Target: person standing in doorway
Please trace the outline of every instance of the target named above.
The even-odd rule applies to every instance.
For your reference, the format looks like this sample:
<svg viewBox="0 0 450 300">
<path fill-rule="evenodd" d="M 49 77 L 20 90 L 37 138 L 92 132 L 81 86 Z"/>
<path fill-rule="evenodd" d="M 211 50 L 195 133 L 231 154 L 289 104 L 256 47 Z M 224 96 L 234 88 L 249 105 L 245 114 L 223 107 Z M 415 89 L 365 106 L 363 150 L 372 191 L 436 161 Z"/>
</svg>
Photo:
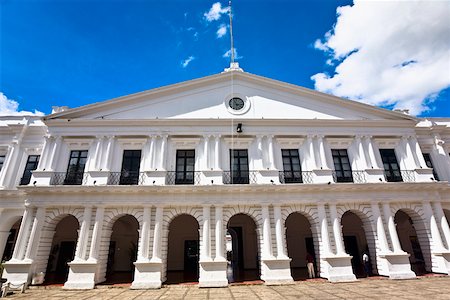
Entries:
<svg viewBox="0 0 450 300">
<path fill-rule="evenodd" d="M 309 278 L 315 278 L 314 261 L 314 257 L 308 252 L 306 256 L 307 267 L 308 271 Z"/>
<path fill-rule="evenodd" d="M 368 254 L 367 251 L 365 251 L 362 256 L 363 264 L 365 273 L 368 278 L 370 275 L 370 259 Z"/>
</svg>

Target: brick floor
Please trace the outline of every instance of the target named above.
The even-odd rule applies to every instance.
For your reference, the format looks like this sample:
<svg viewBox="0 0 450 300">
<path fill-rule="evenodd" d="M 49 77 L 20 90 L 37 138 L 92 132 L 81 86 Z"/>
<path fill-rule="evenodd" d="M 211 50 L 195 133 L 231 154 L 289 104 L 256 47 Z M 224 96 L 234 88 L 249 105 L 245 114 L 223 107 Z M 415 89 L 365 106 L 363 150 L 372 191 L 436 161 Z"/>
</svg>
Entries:
<svg viewBox="0 0 450 300">
<path fill-rule="evenodd" d="M 322 280 L 304 281 L 285 286 L 245 285 L 235 285 L 224 288 L 201 289 L 194 285 L 170 285 L 158 290 L 131 290 L 127 287 L 111 287 L 103 286 L 92 290 L 82 291 L 64 290 L 60 287 L 33 288 L 29 289 L 23 294 L 16 293 L 7 297 L 13 299 L 37 299 L 41 300 L 56 299 L 118 299 L 122 300 L 137 299 L 200 299 L 210 299 L 214 300 L 229 299 L 243 300 L 258 299 L 268 299 L 272 300 L 281 299 L 382 299 L 386 300 L 395 299 L 418 299 L 423 300 L 450 299 L 450 277 L 423 277 L 418 279 L 397 281 L 385 279 L 364 279 L 351 283 L 330 283 Z"/>
</svg>

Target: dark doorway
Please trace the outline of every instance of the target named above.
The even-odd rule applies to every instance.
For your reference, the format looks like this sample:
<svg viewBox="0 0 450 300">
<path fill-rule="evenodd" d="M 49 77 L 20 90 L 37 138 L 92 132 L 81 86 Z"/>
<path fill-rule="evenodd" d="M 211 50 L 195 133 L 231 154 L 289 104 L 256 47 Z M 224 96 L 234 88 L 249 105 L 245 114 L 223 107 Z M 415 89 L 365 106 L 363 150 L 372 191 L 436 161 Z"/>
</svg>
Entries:
<svg viewBox="0 0 450 300">
<path fill-rule="evenodd" d="M 168 242 L 167 265 L 167 269 L 166 284 L 177 284 L 191 282 L 198 282 L 199 276 L 199 225 L 197 221 L 192 215 L 182 214 L 172 220 L 169 226 Z"/>
<path fill-rule="evenodd" d="M 344 244 L 346 252 L 351 256 L 352 256 L 351 262 L 353 270 L 353 273 L 358 277 L 363 277 L 365 276 L 364 271 L 364 267 L 363 267 L 359 251 L 358 243 L 357 238 L 356 236 L 344 236 Z"/>
<path fill-rule="evenodd" d="M 185 240 L 184 247 L 184 277 L 185 281 L 196 281 L 199 277 L 199 240 Z"/>
<path fill-rule="evenodd" d="M 250 217 L 244 214 L 239 214 L 232 217 L 228 223 L 228 232 L 231 237 L 231 253 L 227 254 L 227 255 L 231 269 L 228 279 L 230 283 L 234 282 L 255 281 L 260 279 L 259 256 L 256 231 L 256 225 Z"/>
<path fill-rule="evenodd" d="M 79 226 L 78 220 L 73 216 L 69 215 L 61 220 L 57 225 L 50 250 L 50 253 L 48 261 L 44 284 L 62 284 L 67 280 L 69 271 L 68 263 L 74 259 Z"/>
</svg>

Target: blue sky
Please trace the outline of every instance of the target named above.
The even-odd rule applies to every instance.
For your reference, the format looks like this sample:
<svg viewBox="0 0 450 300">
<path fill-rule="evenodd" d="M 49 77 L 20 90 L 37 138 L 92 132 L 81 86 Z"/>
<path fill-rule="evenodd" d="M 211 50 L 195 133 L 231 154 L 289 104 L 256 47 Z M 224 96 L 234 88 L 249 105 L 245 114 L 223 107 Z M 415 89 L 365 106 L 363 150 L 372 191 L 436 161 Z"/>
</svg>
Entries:
<svg viewBox="0 0 450 300">
<path fill-rule="evenodd" d="M 230 49 L 226 0 L 214 5 L 217 1 L 86 1 L 23 1 L 1 0 L 0 111 L 38 111 L 49 114 L 53 105 L 75 107 L 165 85 L 218 73 L 229 65 L 229 58 L 223 55 Z M 449 50 L 450 6 L 445 1 L 437 4 L 447 4 L 443 8 L 438 5 L 401 7 L 391 6 L 372 7 L 351 1 L 328 0 L 312 1 L 255 1 L 234 0 L 233 5 L 235 46 L 241 67 L 248 72 L 388 108 L 409 108 L 413 114 L 424 116 L 450 116 L 450 63 Z M 425 17 L 415 19 L 413 26 L 404 27 L 409 14 L 413 14 L 419 9 Z M 399 16 L 399 11 L 405 11 L 405 16 Z"/>
</svg>

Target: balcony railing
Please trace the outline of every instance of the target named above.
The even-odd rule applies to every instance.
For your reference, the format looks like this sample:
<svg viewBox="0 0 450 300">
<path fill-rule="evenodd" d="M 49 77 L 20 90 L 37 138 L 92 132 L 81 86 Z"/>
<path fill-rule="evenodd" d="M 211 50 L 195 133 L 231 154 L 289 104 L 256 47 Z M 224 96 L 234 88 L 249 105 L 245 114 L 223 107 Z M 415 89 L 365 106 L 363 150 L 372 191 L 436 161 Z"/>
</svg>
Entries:
<svg viewBox="0 0 450 300">
<path fill-rule="evenodd" d="M 257 180 L 257 171 L 223 171 L 223 183 L 226 184 L 256 184 Z"/>
<path fill-rule="evenodd" d="M 309 183 L 307 184 L 313 183 L 313 172 L 311 171 L 280 171 L 279 173 L 279 177 L 280 183 L 284 184 L 295 183 Z"/>
<path fill-rule="evenodd" d="M 401 170 L 401 175 L 403 179 L 404 182 L 415 182 L 416 180 L 415 175 L 415 171 L 411 170 Z"/>
<path fill-rule="evenodd" d="M 190 171 L 186 172 L 182 171 L 168 171 L 166 177 L 166 185 L 199 185 L 200 183 L 200 178 L 201 172 L 197 171 Z"/>
<path fill-rule="evenodd" d="M 333 181 L 336 183 L 349 183 L 354 182 L 353 179 L 352 172 L 350 171 L 342 172 L 344 171 L 333 171 L 332 173 Z M 348 174 L 346 177 L 343 173 Z"/>
<path fill-rule="evenodd" d="M 384 176 L 385 174 L 385 180 L 388 182 L 415 182 L 416 180 L 415 175 L 415 171 L 411 170 L 394 170 L 396 171 L 389 172 L 385 171 Z"/>
<path fill-rule="evenodd" d="M 50 185 L 81 185 L 85 183 L 86 181 L 86 175 L 83 170 L 79 172 L 55 172 L 53 173 L 50 181 Z"/>
<path fill-rule="evenodd" d="M 332 174 L 334 183 L 339 183 L 351 182 L 356 183 L 366 183 L 367 181 L 367 175 L 365 171 L 357 170 L 353 171 L 351 171 L 351 175 L 349 176 L 340 176 L 338 175 L 342 175 L 342 172 L 333 171 Z"/>
<path fill-rule="evenodd" d="M 137 171 L 124 171 L 120 172 L 112 172 L 109 174 L 108 181 L 107 185 L 142 185 L 144 181 L 144 173 L 141 173 Z"/>
</svg>

